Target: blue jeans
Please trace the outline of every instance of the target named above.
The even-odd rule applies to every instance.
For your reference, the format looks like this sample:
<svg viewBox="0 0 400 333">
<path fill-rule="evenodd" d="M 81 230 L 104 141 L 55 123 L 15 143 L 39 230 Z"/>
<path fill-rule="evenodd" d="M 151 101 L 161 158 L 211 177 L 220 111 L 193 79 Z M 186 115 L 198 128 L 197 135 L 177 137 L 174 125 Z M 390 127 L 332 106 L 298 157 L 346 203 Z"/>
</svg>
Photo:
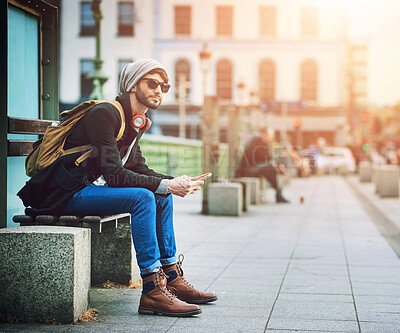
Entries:
<svg viewBox="0 0 400 333">
<path fill-rule="evenodd" d="M 174 231 L 173 226 L 173 207 L 172 194 L 167 197 L 156 194 L 144 188 L 122 187 L 113 187 L 89 185 L 74 195 L 65 208 L 64 213 L 81 216 L 92 215 L 107 216 L 115 214 L 126 213 L 131 213 L 131 228 L 133 241 L 136 252 L 136 256 L 141 274 L 146 274 L 163 265 L 176 262 L 176 248 Z"/>
</svg>

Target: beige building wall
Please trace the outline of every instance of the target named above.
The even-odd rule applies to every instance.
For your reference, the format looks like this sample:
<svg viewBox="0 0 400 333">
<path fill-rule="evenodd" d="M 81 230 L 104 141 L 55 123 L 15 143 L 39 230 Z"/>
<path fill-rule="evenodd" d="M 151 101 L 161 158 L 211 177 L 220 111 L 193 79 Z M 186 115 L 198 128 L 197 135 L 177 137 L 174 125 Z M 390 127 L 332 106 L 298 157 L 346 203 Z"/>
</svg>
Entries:
<svg viewBox="0 0 400 333">
<path fill-rule="evenodd" d="M 188 60 L 191 66 L 192 87 L 191 102 L 195 104 L 201 104 L 203 95 L 202 76 L 198 54 L 205 40 L 212 54 L 210 72 L 208 77 L 207 94 L 216 94 L 216 79 L 215 70 L 218 60 L 225 58 L 231 59 L 233 66 L 233 78 L 235 85 L 233 93 L 233 102 L 238 102 L 236 84 L 242 81 L 246 84 L 246 91 L 258 90 L 258 66 L 262 59 L 270 59 L 274 61 L 276 68 L 275 99 L 280 100 L 296 101 L 300 99 L 300 64 L 306 59 L 314 59 L 318 66 L 318 85 L 316 106 L 329 106 L 344 105 L 346 101 L 346 22 L 343 3 L 341 0 L 335 2 L 318 0 L 202 0 L 155 0 L 159 7 L 159 26 L 155 43 L 155 55 L 170 69 L 170 76 L 174 81 L 174 64 L 180 58 Z M 216 20 L 215 9 L 216 5 L 225 5 L 234 6 L 232 37 L 216 37 Z M 259 8 L 263 5 L 277 6 L 276 37 L 260 37 L 259 28 Z M 192 32 L 190 36 L 176 36 L 174 30 L 174 9 L 175 5 L 190 5 L 192 9 Z M 318 38 L 301 38 L 301 10 L 303 6 L 318 6 Z M 174 94 L 165 97 L 165 103 L 176 103 Z"/>
<path fill-rule="evenodd" d="M 114 99 L 117 94 L 118 74 L 118 61 L 121 59 L 128 59 L 137 60 L 143 58 L 149 58 L 153 56 L 154 34 L 154 2 L 151 0 L 134 0 L 134 10 L 135 28 L 134 36 L 118 36 L 118 0 L 107 0 L 101 2 L 101 6 L 103 17 L 101 24 L 101 56 L 104 61 L 103 70 L 109 78 L 105 84 L 103 91 L 106 99 Z M 60 70 L 60 101 L 63 103 L 75 103 L 80 97 L 80 59 L 94 59 L 96 52 L 95 37 L 90 36 L 80 36 L 80 0 L 61 0 L 61 7 L 60 15 L 61 25 L 61 43 L 60 56 L 61 63 Z"/>
</svg>

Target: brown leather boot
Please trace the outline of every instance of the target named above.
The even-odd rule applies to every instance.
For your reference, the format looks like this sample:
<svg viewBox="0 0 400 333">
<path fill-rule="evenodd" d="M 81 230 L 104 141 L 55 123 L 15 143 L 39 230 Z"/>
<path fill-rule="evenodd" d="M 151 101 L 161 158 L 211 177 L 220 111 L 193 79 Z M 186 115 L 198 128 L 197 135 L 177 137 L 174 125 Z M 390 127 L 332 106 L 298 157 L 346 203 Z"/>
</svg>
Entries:
<svg viewBox="0 0 400 333">
<path fill-rule="evenodd" d="M 174 316 L 183 317 L 196 315 L 202 312 L 199 306 L 185 303 L 186 302 L 180 300 L 166 288 L 167 282 L 166 276 L 162 270 L 143 279 L 143 285 L 149 282 L 154 282 L 154 289 L 142 294 L 138 311 L 141 314 L 160 314 L 168 316 Z"/>
<path fill-rule="evenodd" d="M 196 289 L 187 281 L 183 275 L 183 271 L 181 267 L 184 258 L 182 254 L 181 254 L 177 263 L 169 266 L 164 266 L 163 269 L 168 278 L 167 287 L 170 291 L 180 299 L 188 303 L 201 304 L 216 301 L 218 298 L 216 294 L 211 292 L 203 292 Z"/>
</svg>

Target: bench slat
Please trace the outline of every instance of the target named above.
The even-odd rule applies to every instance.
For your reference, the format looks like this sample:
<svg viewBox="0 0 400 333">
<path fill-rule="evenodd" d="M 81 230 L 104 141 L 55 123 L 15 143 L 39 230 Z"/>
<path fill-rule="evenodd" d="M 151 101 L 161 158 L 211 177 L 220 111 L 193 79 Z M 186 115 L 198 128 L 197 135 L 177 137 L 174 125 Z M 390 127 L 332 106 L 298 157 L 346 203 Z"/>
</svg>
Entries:
<svg viewBox="0 0 400 333">
<path fill-rule="evenodd" d="M 32 152 L 33 148 L 33 143 L 37 141 L 34 140 L 7 140 L 8 145 L 8 149 L 7 156 L 26 156 L 30 154 Z"/>
<path fill-rule="evenodd" d="M 59 221 L 63 223 L 76 223 L 81 221 L 79 220 L 81 220 L 79 216 L 71 215 L 64 215 L 59 217 Z"/>
<path fill-rule="evenodd" d="M 82 222 L 89 223 L 100 223 L 101 221 L 101 217 L 99 216 L 85 216 L 84 218 L 83 216 Z"/>
<path fill-rule="evenodd" d="M 14 223 L 31 223 L 33 222 L 33 218 L 32 216 L 24 215 L 14 215 L 12 219 Z"/>
<path fill-rule="evenodd" d="M 44 224 L 50 223 L 50 224 L 55 222 L 58 219 L 57 216 L 47 215 L 37 215 L 35 221 L 38 223 L 46 223 Z"/>
<path fill-rule="evenodd" d="M 19 134 L 42 134 L 46 131 L 47 127 L 54 122 L 50 120 L 44 120 L 32 119 L 13 117 L 8 117 L 8 133 Z"/>
</svg>

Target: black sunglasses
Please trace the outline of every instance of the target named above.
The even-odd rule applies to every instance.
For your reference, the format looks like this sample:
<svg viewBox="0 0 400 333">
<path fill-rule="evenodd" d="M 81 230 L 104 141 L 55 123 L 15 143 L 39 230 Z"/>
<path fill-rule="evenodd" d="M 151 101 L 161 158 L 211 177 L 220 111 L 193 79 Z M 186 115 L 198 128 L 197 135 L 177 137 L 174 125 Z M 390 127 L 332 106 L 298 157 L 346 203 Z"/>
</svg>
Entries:
<svg viewBox="0 0 400 333">
<path fill-rule="evenodd" d="M 149 78 L 143 78 L 140 80 L 146 80 L 147 82 L 148 88 L 156 90 L 154 89 L 157 89 L 159 85 L 160 86 L 163 93 L 167 93 L 169 91 L 170 87 L 170 85 L 166 83 L 161 83 L 155 79 Z"/>
</svg>

